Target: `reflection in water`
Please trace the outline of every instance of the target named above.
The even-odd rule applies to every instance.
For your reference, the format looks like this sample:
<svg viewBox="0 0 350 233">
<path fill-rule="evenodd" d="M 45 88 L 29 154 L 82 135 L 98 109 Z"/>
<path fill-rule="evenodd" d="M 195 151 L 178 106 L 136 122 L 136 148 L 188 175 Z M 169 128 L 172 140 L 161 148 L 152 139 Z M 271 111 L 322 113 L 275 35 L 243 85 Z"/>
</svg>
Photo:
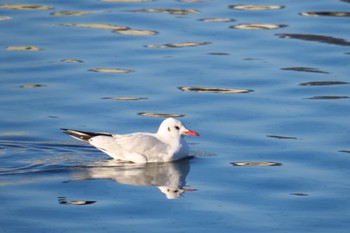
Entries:
<svg viewBox="0 0 350 233">
<path fill-rule="evenodd" d="M 131 69 L 127 69 L 113 68 L 96 68 L 94 69 L 93 69 L 88 70 L 92 72 L 105 73 L 126 73 L 135 72 L 135 71 Z"/>
<path fill-rule="evenodd" d="M 104 179 L 109 179 L 122 184 L 141 186 L 156 186 L 169 199 L 175 199 L 180 197 L 187 191 L 196 191 L 193 189 L 184 188 L 186 184 L 186 178 L 190 170 L 190 163 L 188 159 L 167 163 L 157 163 L 143 164 L 123 163 L 117 162 L 113 160 L 109 160 L 95 163 L 91 166 L 87 167 L 79 167 L 78 173 L 74 175 L 74 180 Z"/>
<path fill-rule="evenodd" d="M 236 20 L 229 18 L 201 18 L 203 19 L 199 19 L 199 21 L 208 22 L 232 22 Z"/>
<path fill-rule="evenodd" d="M 149 98 L 140 97 L 124 96 L 113 96 L 111 97 L 104 97 L 100 99 L 104 99 L 113 100 L 128 101 L 130 101 L 145 100 Z"/>
<path fill-rule="evenodd" d="M 82 16 L 92 14 L 99 13 L 96 11 L 58 11 L 60 12 L 55 12 L 51 13 L 51 15 L 56 16 Z"/>
<path fill-rule="evenodd" d="M 34 88 L 40 88 L 47 87 L 47 85 L 41 84 L 24 84 L 19 87 L 21 88 L 29 89 Z"/>
<path fill-rule="evenodd" d="M 296 39 L 310 41 L 316 41 L 316 42 L 332 44 L 344 46 L 350 46 L 350 42 L 345 40 L 341 38 L 337 38 L 329 36 L 316 35 L 312 34 L 277 34 L 275 35 L 281 38 L 294 39 Z"/>
<path fill-rule="evenodd" d="M 266 135 L 267 137 L 279 139 L 297 139 L 297 137 L 286 136 L 274 135 Z"/>
</svg>

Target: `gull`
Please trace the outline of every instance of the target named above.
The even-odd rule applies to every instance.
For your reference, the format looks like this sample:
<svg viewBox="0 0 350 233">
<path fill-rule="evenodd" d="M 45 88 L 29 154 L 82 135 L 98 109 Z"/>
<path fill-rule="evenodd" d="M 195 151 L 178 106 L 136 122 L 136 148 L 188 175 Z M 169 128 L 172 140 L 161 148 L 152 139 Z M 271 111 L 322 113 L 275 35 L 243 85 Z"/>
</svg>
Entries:
<svg viewBox="0 0 350 233">
<path fill-rule="evenodd" d="M 61 129 L 67 134 L 79 140 L 86 142 L 100 150 L 116 160 L 137 163 L 142 163 L 167 162 L 183 159 L 189 157 L 189 147 L 184 138 L 185 135 L 200 136 L 197 132 L 187 129 L 180 121 L 173 118 L 167 118 L 161 123 L 157 132 L 153 133 L 139 132 L 127 134 L 119 134 L 103 133 L 89 132 L 67 129 Z"/>
</svg>

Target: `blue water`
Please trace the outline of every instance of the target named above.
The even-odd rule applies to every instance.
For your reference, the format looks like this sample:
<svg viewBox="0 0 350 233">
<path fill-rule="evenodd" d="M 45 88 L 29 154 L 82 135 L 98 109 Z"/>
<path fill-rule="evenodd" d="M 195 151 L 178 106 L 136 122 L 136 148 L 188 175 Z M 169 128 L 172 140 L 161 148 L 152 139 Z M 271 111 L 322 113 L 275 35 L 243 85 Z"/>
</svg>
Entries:
<svg viewBox="0 0 350 233">
<path fill-rule="evenodd" d="M 222 1 L 158 1 L 117 3 L 91 0 L 87 1 L 4 1 L 0 2 L 0 107 L 0 232 L 273 232 L 348 232 L 350 215 L 349 146 L 350 86 L 349 70 L 350 64 L 349 1 L 246 1 L 242 2 Z M 180 119 L 191 129 L 198 131 L 202 137 L 188 138 L 194 159 L 169 164 L 135 165 L 117 165 L 110 161 L 108 156 L 61 133 L 60 128 L 69 128 L 93 131 L 124 133 L 139 131 L 156 131 L 163 117 L 142 116 L 144 112 L 149 113 L 184 115 Z M 136 30 L 158 32 L 154 35 L 126 35 L 107 29 L 82 27 L 77 24 L 101 24 L 127 27 Z M 265 6 L 277 6 L 277 9 L 233 9 L 238 4 Z M 133 72 L 92 72 L 99 68 L 132 70 Z M 246 93 L 223 93 L 224 89 L 250 90 Z M 225 18 L 227 22 L 205 22 L 206 18 Z M 34 6 L 18 8 L 18 4 L 49 6 L 40 10 Z M 261 29 L 239 29 L 234 26 L 246 24 L 248 28 L 254 26 Z M 117 100 L 121 97 L 143 98 L 139 100 Z M 181 91 L 180 87 L 188 87 L 198 91 Z M 264 162 L 275 162 L 277 166 L 264 166 Z M 24 50 L 16 51 L 14 46 L 26 46 Z M 276 29 L 265 29 L 277 25 L 285 25 Z M 35 46 L 40 51 L 30 51 Z"/>
</svg>

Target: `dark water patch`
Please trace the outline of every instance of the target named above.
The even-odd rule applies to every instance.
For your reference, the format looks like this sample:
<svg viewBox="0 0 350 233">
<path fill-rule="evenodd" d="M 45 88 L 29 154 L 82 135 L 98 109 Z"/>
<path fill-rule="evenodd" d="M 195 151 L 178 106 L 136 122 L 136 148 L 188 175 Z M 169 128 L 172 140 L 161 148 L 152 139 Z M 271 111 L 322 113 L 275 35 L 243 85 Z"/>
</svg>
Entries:
<svg viewBox="0 0 350 233">
<path fill-rule="evenodd" d="M 200 13 L 200 11 L 192 9 L 175 9 L 157 8 L 150 8 L 148 9 L 130 10 L 130 12 L 153 13 L 165 13 L 177 15 L 182 15 L 195 14 Z"/>
<path fill-rule="evenodd" d="M 50 6 L 44 5 L 40 5 L 22 4 L 0 4 L 0 8 L 5 9 L 23 10 L 52 10 L 55 8 Z"/>
<path fill-rule="evenodd" d="M 342 99 L 346 99 L 350 98 L 349 96 L 314 96 L 312 97 L 311 97 L 305 99 L 318 100 L 333 100 Z"/>
<path fill-rule="evenodd" d="M 305 86 L 320 86 L 337 85 L 343 85 L 350 84 L 349 82 L 339 81 L 316 81 L 314 82 L 309 82 L 301 83 L 298 85 Z"/>
<path fill-rule="evenodd" d="M 339 150 L 338 152 L 346 153 L 350 153 L 350 150 Z"/>
<path fill-rule="evenodd" d="M 222 56 L 231 55 L 229 53 L 221 52 L 210 52 L 212 53 L 208 53 L 208 55 Z"/>
<path fill-rule="evenodd" d="M 230 28 L 234 29 L 238 29 L 255 30 L 272 30 L 286 27 L 289 25 L 281 24 L 240 24 L 236 25 L 230 26 Z"/>
<path fill-rule="evenodd" d="M 197 46 L 210 44 L 210 42 L 185 42 L 181 43 L 172 43 L 160 45 L 145 45 L 145 47 L 150 48 L 178 48 L 189 47 L 193 47 Z"/>
<path fill-rule="evenodd" d="M 329 74 L 329 72 L 323 71 L 319 69 L 315 68 L 305 67 L 288 67 L 284 68 L 281 68 L 281 70 L 292 71 L 305 72 L 318 73 Z"/>
<path fill-rule="evenodd" d="M 319 35 L 309 34 L 276 34 L 279 38 L 290 39 L 295 39 L 309 41 L 313 41 L 323 43 L 338 45 L 345 46 L 350 46 L 350 42 L 345 40 L 345 39 L 328 36 Z"/>
<path fill-rule="evenodd" d="M 318 12 L 304 12 L 298 13 L 302 16 L 324 16 L 341 17 L 348 17 L 350 16 L 350 12 L 345 12 L 329 11 L 320 11 Z"/>
<path fill-rule="evenodd" d="M 164 113 L 148 112 L 139 112 L 138 115 L 150 117 L 183 117 L 186 115 L 182 114 L 168 113 Z"/>
<path fill-rule="evenodd" d="M 268 137 L 278 139 L 299 139 L 297 137 L 287 136 L 273 135 L 266 135 L 266 137 Z"/>
<path fill-rule="evenodd" d="M 230 9 L 239 10 L 258 10 L 256 11 L 265 10 L 277 10 L 285 8 L 285 6 L 275 5 L 230 5 L 229 7 Z"/>
<path fill-rule="evenodd" d="M 248 166 L 258 167 L 275 166 L 282 166 L 282 163 L 274 162 L 254 162 L 248 161 L 250 162 L 246 161 L 248 162 L 233 162 L 229 163 L 232 164 L 234 166 Z"/>
<path fill-rule="evenodd" d="M 188 87 L 184 86 L 186 87 L 178 87 L 179 90 L 187 92 L 197 92 L 212 93 L 216 93 L 231 94 L 248 93 L 253 92 L 253 90 L 243 89 L 224 88 L 220 88 L 204 87 Z"/>
</svg>

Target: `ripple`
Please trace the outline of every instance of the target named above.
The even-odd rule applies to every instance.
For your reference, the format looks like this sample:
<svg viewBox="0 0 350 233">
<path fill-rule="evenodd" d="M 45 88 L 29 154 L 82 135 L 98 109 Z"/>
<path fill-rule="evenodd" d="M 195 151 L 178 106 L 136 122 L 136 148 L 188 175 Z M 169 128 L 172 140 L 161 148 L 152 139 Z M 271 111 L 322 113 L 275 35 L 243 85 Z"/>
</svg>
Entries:
<svg viewBox="0 0 350 233">
<path fill-rule="evenodd" d="M 19 87 L 21 88 L 29 89 L 34 88 L 40 88 L 47 87 L 47 85 L 43 84 L 24 84 Z"/>
<path fill-rule="evenodd" d="M 104 99 L 115 100 L 126 101 L 130 101 L 145 100 L 149 98 L 138 97 L 124 96 L 117 96 L 119 97 L 115 96 L 117 97 L 104 97 L 100 99 Z"/>
<path fill-rule="evenodd" d="M 163 113 L 147 112 L 139 112 L 138 115 L 150 117 L 183 117 L 186 115 L 182 114 L 177 114 L 167 113 Z"/>
<path fill-rule="evenodd" d="M 215 93 L 233 94 L 243 93 L 246 93 L 253 92 L 253 90 L 243 89 L 222 88 L 201 87 L 178 87 L 181 91 L 194 92 L 198 92 Z"/>
<path fill-rule="evenodd" d="M 305 99 L 320 100 L 331 100 L 342 99 L 346 99 L 350 98 L 349 96 L 314 96 L 312 97 L 311 97 Z"/>
<path fill-rule="evenodd" d="M 107 73 L 126 73 L 135 72 L 134 70 L 128 69 L 112 68 L 97 68 L 93 69 L 88 70 L 92 72 Z"/>
<path fill-rule="evenodd" d="M 274 138 L 279 139 L 297 139 L 297 137 L 286 136 L 274 135 L 266 135 L 266 137 Z"/>
<path fill-rule="evenodd" d="M 113 32 L 120 34 L 126 35 L 143 36 L 150 36 L 158 34 L 158 32 L 157 31 L 143 30 L 128 29 L 125 29 L 121 30 L 114 30 Z"/>
<path fill-rule="evenodd" d="M 55 8 L 50 6 L 44 5 L 39 5 L 21 4 L 0 4 L 0 8 L 5 9 L 23 10 L 51 10 Z"/>
<path fill-rule="evenodd" d="M 268 30 L 277 29 L 285 27 L 289 26 L 288 25 L 280 24 L 237 24 L 239 25 L 234 25 L 229 28 L 240 29 L 261 29 Z"/>
<path fill-rule="evenodd" d="M 63 63 L 84 63 L 84 61 L 77 59 L 64 59 L 60 61 Z"/>
<path fill-rule="evenodd" d="M 73 27 L 81 27 L 97 29 L 117 30 L 125 30 L 130 28 L 122 26 L 107 24 L 99 24 L 93 23 L 89 24 L 75 23 L 65 23 L 67 24 L 62 24 L 62 26 Z"/>
<path fill-rule="evenodd" d="M 157 8 L 150 8 L 148 9 L 132 10 L 129 12 L 138 12 L 155 13 L 166 13 L 178 15 L 184 15 L 200 13 L 200 11 L 191 9 L 175 9 Z"/>
<path fill-rule="evenodd" d="M 341 12 L 325 11 L 321 11 L 319 12 L 304 12 L 298 13 L 302 16 L 324 16 L 341 17 L 348 17 L 350 16 L 350 12 Z"/>
<path fill-rule="evenodd" d="M 326 43 L 331 44 L 345 46 L 350 46 L 350 42 L 345 40 L 341 38 L 337 38 L 329 36 L 316 35 L 312 34 L 276 34 L 279 38 L 294 39 L 304 40 L 309 41 L 314 41 L 322 43 Z"/>
<path fill-rule="evenodd" d="M 299 85 L 304 86 L 318 86 L 335 85 L 341 85 L 350 84 L 349 82 L 337 81 L 316 81 L 314 82 L 308 82 L 302 83 Z"/>
<path fill-rule="evenodd" d="M 285 6 L 275 5 L 230 5 L 229 7 L 230 9 L 239 10 L 277 10 L 285 8 Z"/>
<path fill-rule="evenodd" d="M 6 49 L 6 50 L 11 51 L 40 51 L 45 49 L 39 47 L 33 46 L 8 46 Z"/>
<path fill-rule="evenodd" d="M 232 164 L 234 166 L 281 166 L 282 164 L 283 163 L 273 162 L 232 162 L 229 164 Z"/>
<path fill-rule="evenodd" d="M 102 2 L 111 2 L 124 3 L 122 2 L 126 3 L 141 2 L 151 2 L 155 0 L 99 0 Z"/>
<path fill-rule="evenodd" d="M 59 12 L 55 12 L 51 13 L 51 15 L 56 16 L 82 16 L 92 14 L 99 13 L 96 11 L 61 11 Z"/>
<path fill-rule="evenodd" d="M 177 48 L 188 47 L 192 47 L 197 46 L 210 44 L 210 42 L 185 42 L 181 43 L 172 43 L 160 45 L 147 45 L 144 47 L 151 48 Z"/>
<path fill-rule="evenodd" d="M 12 17 L 4 16 L 0 16 L 0 21 L 5 20 L 10 20 L 11 18 Z"/>
<path fill-rule="evenodd" d="M 315 68 L 305 67 L 288 67 L 284 68 L 281 68 L 281 70 L 293 71 L 306 72 L 318 73 L 329 74 L 329 72 L 323 71 L 319 69 Z"/>
<path fill-rule="evenodd" d="M 199 21 L 208 22 L 232 22 L 236 20 L 229 18 L 201 18 L 203 19 L 199 19 Z"/>
</svg>

